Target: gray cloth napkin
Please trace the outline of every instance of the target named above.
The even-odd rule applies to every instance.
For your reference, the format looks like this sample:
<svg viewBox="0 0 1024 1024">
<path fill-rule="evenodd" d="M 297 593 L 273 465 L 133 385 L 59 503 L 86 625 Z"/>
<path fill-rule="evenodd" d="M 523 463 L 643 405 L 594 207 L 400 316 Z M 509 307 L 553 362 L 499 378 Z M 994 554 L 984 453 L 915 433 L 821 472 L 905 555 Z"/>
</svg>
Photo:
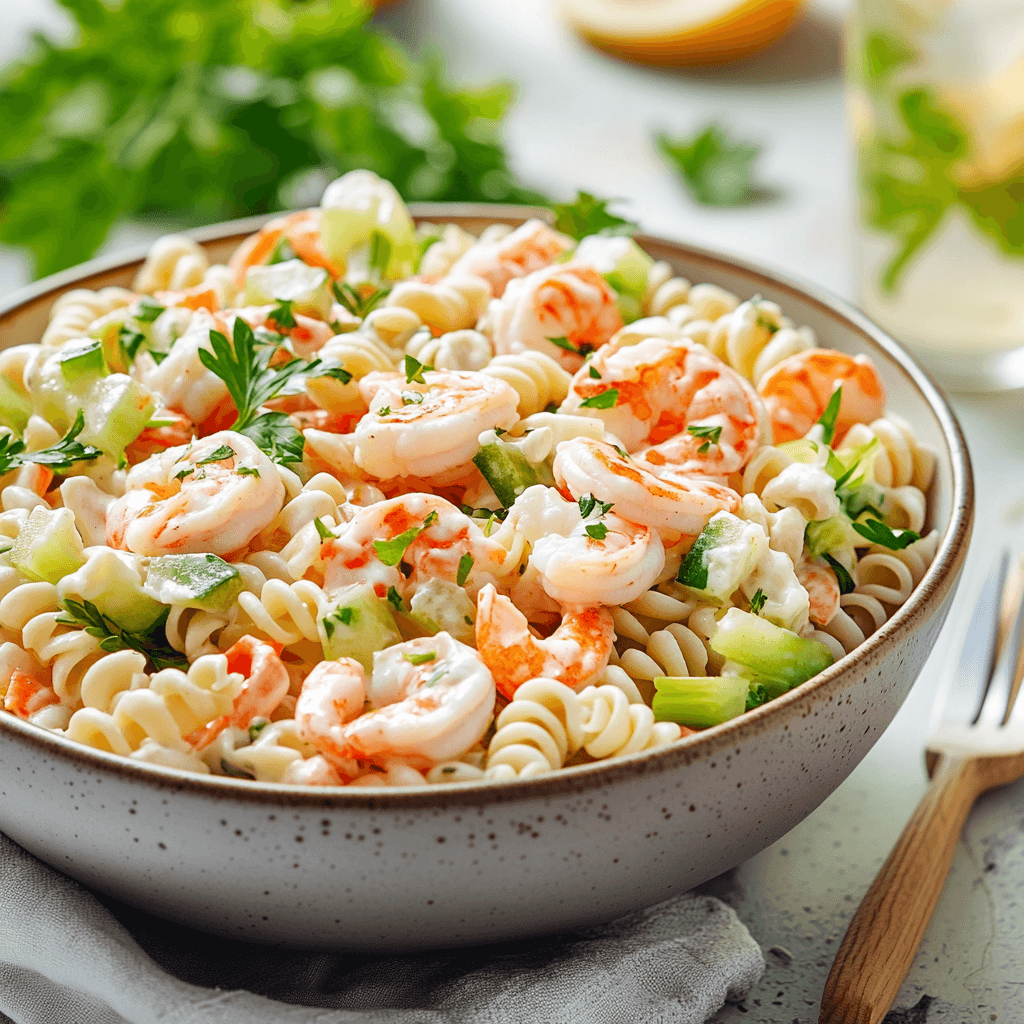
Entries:
<svg viewBox="0 0 1024 1024">
<path fill-rule="evenodd" d="M 761 950 L 729 907 L 710 896 L 684 895 L 604 926 L 551 939 L 438 953 L 395 956 L 307 953 L 254 946 L 206 935 L 100 899 L 76 883 L 47 867 L 0 833 L 0 1014 L 20 1024 L 385 1024 L 701 1024 L 729 999 L 740 999 L 764 973 Z"/>
</svg>

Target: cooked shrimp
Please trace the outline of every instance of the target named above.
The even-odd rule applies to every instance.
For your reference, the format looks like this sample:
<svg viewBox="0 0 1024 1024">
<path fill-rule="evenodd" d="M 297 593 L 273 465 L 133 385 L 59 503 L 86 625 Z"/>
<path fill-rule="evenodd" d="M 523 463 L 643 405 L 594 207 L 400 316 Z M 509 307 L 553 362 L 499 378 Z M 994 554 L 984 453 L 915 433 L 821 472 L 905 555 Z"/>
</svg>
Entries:
<svg viewBox="0 0 1024 1024">
<path fill-rule="evenodd" d="M 245 435 L 223 430 L 186 446 L 173 447 L 134 466 L 126 477 L 126 493 L 111 505 L 106 518 L 107 545 L 149 556 L 177 553 L 212 553 L 223 556 L 242 547 L 272 522 L 284 505 L 285 489 L 274 463 Z"/>
<path fill-rule="evenodd" d="M 736 512 L 741 497 L 729 488 L 711 481 L 667 475 L 661 479 L 608 443 L 586 438 L 576 438 L 559 445 L 553 466 L 556 483 L 578 499 L 589 493 L 603 502 L 611 502 L 615 513 L 630 522 L 644 525 L 656 530 L 666 545 L 674 544 L 683 536 L 696 537 L 714 514 L 724 511 Z"/>
<path fill-rule="evenodd" d="M 541 221 L 534 219 L 528 221 L 498 241 L 475 244 L 449 268 L 448 274 L 453 277 L 476 276 L 484 279 L 490 284 L 494 297 L 501 297 L 510 281 L 530 274 L 549 265 L 562 253 L 572 248 L 572 240 L 557 232 Z"/>
<path fill-rule="evenodd" d="M 236 282 L 241 288 L 245 283 L 246 271 L 252 266 L 268 263 L 279 243 L 287 243 L 297 257 L 309 265 L 323 267 L 335 278 L 343 276 L 345 268 L 339 268 L 328 259 L 323 249 L 320 234 L 321 209 L 312 208 L 271 220 L 259 231 L 242 242 L 234 252 L 228 265 L 235 275 Z"/>
<path fill-rule="evenodd" d="M 166 450 L 172 447 L 187 444 L 197 436 L 198 432 L 195 424 L 184 414 L 166 408 L 156 413 L 153 418 L 159 420 L 168 420 L 173 422 L 144 429 L 133 442 L 126 447 L 126 457 L 130 463 L 135 463 L 149 456 Z"/>
<path fill-rule="evenodd" d="M 271 314 L 280 307 L 273 305 L 245 307 L 233 312 L 253 328 L 267 326 L 275 332 L 286 336 L 290 339 L 296 355 L 304 359 L 311 359 L 335 334 L 335 330 L 328 324 L 314 317 L 296 312 L 291 313 L 295 324 L 287 327 L 274 321 Z M 227 319 L 229 328 L 233 323 L 233 316 Z"/>
<path fill-rule="evenodd" d="M 482 589 L 478 597 L 476 626 L 477 646 L 480 656 L 493 675 L 498 691 L 511 700 L 517 688 L 528 680 L 543 676 L 578 690 L 597 678 L 607 665 L 615 637 L 612 615 L 605 607 L 571 607 L 564 609 L 562 622 L 548 638 L 538 638 L 530 630 L 527 619 L 511 601 L 489 586 Z"/>
<path fill-rule="evenodd" d="M 652 337 L 633 345 L 609 345 L 597 352 L 584 368 L 576 373 L 560 411 L 599 418 L 630 452 L 644 451 L 638 456 L 656 475 L 664 465 L 676 472 L 724 477 L 741 469 L 760 445 L 772 443 L 766 408 L 749 382 L 704 348 L 689 340 Z M 613 389 L 615 401 L 606 408 L 584 404 Z"/>
<path fill-rule="evenodd" d="M 483 737 L 493 714 L 496 687 L 491 673 L 476 651 L 442 631 L 435 635 L 398 644 L 375 654 L 372 676 L 367 680 L 359 663 L 346 658 L 334 673 L 313 671 L 303 684 L 295 712 L 304 737 L 334 764 L 356 759 L 384 765 L 396 760 L 422 770 L 462 755 Z M 372 710 L 347 721 L 362 682 Z"/>
<path fill-rule="evenodd" d="M 371 372 L 358 383 L 370 410 L 357 425 L 353 435 L 355 463 L 364 471 L 379 479 L 408 476 L 431 477 L 467 464 L 477 452 L 479 433 L 497 427 L 508 430 L 518 421 L 518 393 L 505 381 L 474 371 L 426 371 L 420 374 L 424 382 L 409 382 L 403 373 Z"/>
<path fill-rule="evenodd" d="M 833 443 L 838 444 L 853 423 L 869 423 L 884 415 L 886 397 L 885 388 L 871 359 L 865 355 L 850 356 L 839 351 L 824 349 L 811 349 L 791 356 L 775 366 L 761 378 L 758 387 L 770 414 L 777 443 L 803 437 L 823 414 L 835 390 L 841 386 L 842 393 Z"/>
<path fill-rule="evenodd" d="M 228 726 L 246 728 L 254 717 L 270 718 L 288 692 L 290 681 L 287 669 L 279 657 L 279 647 L 245 634 L 226 652 L 228 672 L 240 674 L 244 679 L 241 689 L 234 700 L 231 712 L 208 723 L 185 738 L 196 750 L 205 748 Z"/>
<path fill-rule="evenodd" d="M 601 275 L 590 266 L 579 263 L 567 263 L 548 267 L 511 282 L 501 299 L 493 301 L 490 308 L 495 349 L 498 354 L 515 353 L 528 349 L 539 350 L 558 360 L 567 370 L 574 371 L 580 367 L 583 355 L 600 348 L 623 326 L 615 294 Z M 561 341 L 557 346 L 552 338 Z"/>
<path fill-rule="evenodd" d="M 797 578 L 808 594 L 810 605 L 809 614 L 811 621 L 819 625 L 826 625 L 834 617 L 840 606 L 841 594 L 835 571 L 817 561 L 801 560 L 796 566 Z"/>
<path fill-rule="evenodd" d="M 479 524 L 443 498 L 430 494 L 414 493 L 380 501 L 357 510 L 338 537 L 325 541 L 320 550 L 326 566 L 325 587 L 329 592 L 352 583 L 370 582 L 382 598 L 392 586 L 404 596 L 410 596 L 422 584 L 432 579 L 457 582 L 461 560 L 469 554 L 473 566 L 464 584 L 472 597 L 484 583 L 499 582 L 499 574 L 507 553 L 504 547 L 484 536 Z M 397 560 L 390 565 L 381 560 L 380 545 L 404 534 L 409 535 L 409 542 L 399 557 L 409 569 L 409 577 L 402 576 Z"/>
<path fill-rule="evenodd" d="M 26 719 L 44 707 L 60 703 L 60 699 L 51 685 L 42 683 L 30 675 L 18 669 L 13 669 L 2 705 L 5 710 L 20 718 Z"/>
</svg>

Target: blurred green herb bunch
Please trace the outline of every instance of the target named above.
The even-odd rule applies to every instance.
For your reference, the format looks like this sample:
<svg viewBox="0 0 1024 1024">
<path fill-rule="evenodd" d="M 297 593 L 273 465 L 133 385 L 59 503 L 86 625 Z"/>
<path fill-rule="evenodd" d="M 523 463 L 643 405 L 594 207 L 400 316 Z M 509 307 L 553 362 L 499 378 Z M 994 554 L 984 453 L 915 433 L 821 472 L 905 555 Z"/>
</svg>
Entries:
<svg viewBox="0 0 1024 1024">
<path fill-rule="evenodd" d="M 0 242 L 30 249 L 40 276 L 91 257 L 118 218 L 163 215 L 192 224 L 316 203 L 326 182 L 352 168 L 366 167 L 389 179 L 409 199 L 531 202 L 540 197 L 515 183 L 496 132 L 512 95 L 511 87 L 501 84 L 478 90 L 455 89 L 444 83 L 438 58 L 416 63 L 393 39 L 366 25 L 371 7 L 357 0 L 59 0 L 78 25 L 75 41 L 63 46 L 37 34 L 31 53 L 0 80 Z"/>
</svg>

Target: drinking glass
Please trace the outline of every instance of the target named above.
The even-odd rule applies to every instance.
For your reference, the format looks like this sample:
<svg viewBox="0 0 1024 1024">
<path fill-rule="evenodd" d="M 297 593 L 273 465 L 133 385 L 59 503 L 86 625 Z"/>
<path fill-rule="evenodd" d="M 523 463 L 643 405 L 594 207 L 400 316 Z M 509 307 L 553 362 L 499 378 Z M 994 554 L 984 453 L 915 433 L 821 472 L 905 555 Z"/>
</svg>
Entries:
<svg viewBox="0 0 1024 1024">
<path fill-rule="evenodd" d="M 847 33 L 848 107 L 856 145 L 860 298 L 864 310 L 910 348 L 943 384 L 954 390 L 990 391 L 1024 387 L 1024 0 L 853 0 Z"/>
</svg>

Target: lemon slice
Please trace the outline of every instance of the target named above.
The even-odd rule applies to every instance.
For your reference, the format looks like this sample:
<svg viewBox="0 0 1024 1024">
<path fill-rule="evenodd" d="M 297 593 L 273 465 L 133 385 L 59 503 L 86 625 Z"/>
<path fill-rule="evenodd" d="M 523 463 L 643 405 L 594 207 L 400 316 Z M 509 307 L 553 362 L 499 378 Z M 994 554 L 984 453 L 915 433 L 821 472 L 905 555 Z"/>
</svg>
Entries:
<svg viewBox="0 0 1024 1024">
<path fill-rule="evenodd" d="M 804 0 L 561 0 L 562 11 L 569 22 L 595 46 L 627 59 L 653 64 L 678 65 L 719 63 L 748 55 L 768 45 L 787 30 Z"/>
</svg>

